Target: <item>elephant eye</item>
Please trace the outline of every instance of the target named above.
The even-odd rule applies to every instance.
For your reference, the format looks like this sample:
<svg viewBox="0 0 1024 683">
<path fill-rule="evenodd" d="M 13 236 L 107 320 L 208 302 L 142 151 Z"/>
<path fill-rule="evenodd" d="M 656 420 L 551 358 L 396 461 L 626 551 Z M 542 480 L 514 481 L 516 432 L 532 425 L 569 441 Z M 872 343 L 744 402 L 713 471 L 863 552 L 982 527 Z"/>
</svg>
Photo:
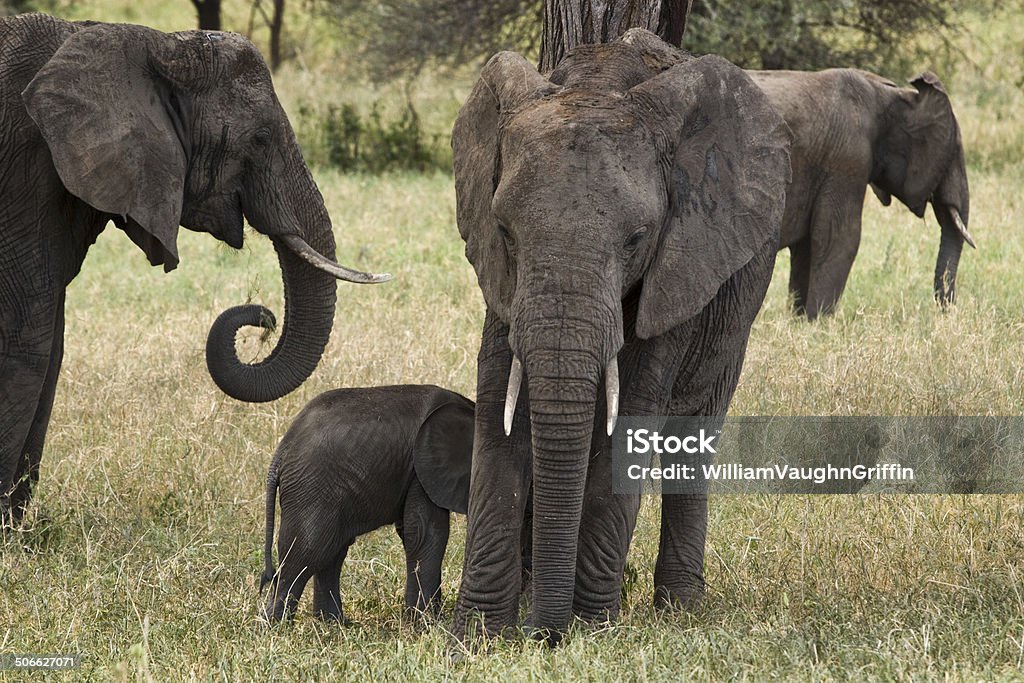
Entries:
<svg viewBox="0 0 1024 683">
<path fill-rule="evenodd" d="M 272 134 L 268 128 L 260 128 L 254 133 L 253 138 L 254 143 L 261 146 L 266 146 L 271 142 Z"/>
<path fill-rule="evenodd" d="M 635 250 L 639 247 L 648 231 L 648 226 L 644 225 L 635 229 L 624 242 L 624 248 L 627 252 L 631 252 Z"/>
</svg>

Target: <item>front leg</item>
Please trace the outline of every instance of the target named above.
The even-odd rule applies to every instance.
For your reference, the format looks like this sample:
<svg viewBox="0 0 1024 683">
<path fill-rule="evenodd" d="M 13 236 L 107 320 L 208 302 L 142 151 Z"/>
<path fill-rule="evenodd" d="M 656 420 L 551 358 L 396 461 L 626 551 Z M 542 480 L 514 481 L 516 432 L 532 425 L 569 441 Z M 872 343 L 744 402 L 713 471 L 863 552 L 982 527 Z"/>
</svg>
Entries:
<svg viewBox="0 0 1024 683">
<path fill-rule="evenodd" d="M 459 637 L 473 636 L 466 631 L 475 618 L 482 619 L 485 633 L 491 635 L 516 624 L 518 619 L 519 580 L 522 570 L 520 547 L 523 521 L 529 488 L 531 467 L 527 386 L 523 383 L 510 437 L 504 434 L 504 404 L 512 356 L 508 342 L 508 327 L 489 309 L 486 314 L 478 363 L 477 400 L 464 566 L 452 631 Z"/>
<path fill-rule="evenodd" d="M 0 526 L 20 521 L 29 503 L 32 488 L 38 478 L 39 465 L 48 427 L 63 355 L 63 333 L 64 329 L 63 296 L 62 291 L 55 301 L 42 295 L 35 301 L 13 311 L 0 311 L 0 319 L 4 324 L 0 332 Z M 15 338 L 7 337 L 13 331 L 21 332 Z"/>
<path fill-rule="evenodd" d="M 804 303 L 804 311 L 810 320 L 833 312 L 843 291 L 859 247 L 865 183 L 831 176 L 823 185 L 813 212 L 810 238 L 809 255 L 805 253 L 802 267 L 806 269 L 806 295 Z M 851 185 L 860 190 L 851 192 Z"/>
<path fill-rule="evenodd" d="M 687 345 L 673 387 L 669 415 L 720 418 L 725 416 L 739 380 L 751 326 L 763 301 L 775 263 L 775 247 L 770 244 L 721 286 L 717 295 L 694 321 L 695 343 Z M 706 494 L 663 495 L 658 559 L 655 570 L 655 605 L 660 607 L 691 606 L 702 598 L 705 590 L 704 557 L 708 515 L 708 499 Z"/>
</svg>

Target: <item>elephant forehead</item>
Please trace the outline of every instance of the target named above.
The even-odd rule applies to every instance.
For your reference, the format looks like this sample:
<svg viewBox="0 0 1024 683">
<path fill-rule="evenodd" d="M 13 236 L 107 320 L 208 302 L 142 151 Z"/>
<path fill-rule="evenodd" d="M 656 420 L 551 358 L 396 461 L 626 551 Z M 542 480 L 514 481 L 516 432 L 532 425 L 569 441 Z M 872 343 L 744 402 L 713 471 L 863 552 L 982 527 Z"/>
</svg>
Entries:
<svg viewBox="0 0 1024 683">
<path fill-rule="evenodd" d="M 232 87 L 252 88 L 257 86 L 262 90 L 272 90 L 271 75 L 262 55 L 253 43 L 245 37 L 236 33 L 216 31 L 191 31 L 174 32 L 173 37 L 179 40 L 189 55 L 200 61 L 202 65 L 190 64 L 190 68 L 198 68 L 204 70 L 215 80 L 227 79 Z"/>
<path fill-rule="evenodd" d="M 504 129 L 501 143 L 502 177 L 511 176 L 521 185 L 550 186 L 555 177 L 569 180 L 578 188 L 620 186 L 631 177 L 647 177 L 658 168 L 658 156 L 647 129 L 628 113 L 609 117 L 606 111 L 596 115 L 591 111 L 557 105 L 532 109 L 512 119 Z"/>
</svg>

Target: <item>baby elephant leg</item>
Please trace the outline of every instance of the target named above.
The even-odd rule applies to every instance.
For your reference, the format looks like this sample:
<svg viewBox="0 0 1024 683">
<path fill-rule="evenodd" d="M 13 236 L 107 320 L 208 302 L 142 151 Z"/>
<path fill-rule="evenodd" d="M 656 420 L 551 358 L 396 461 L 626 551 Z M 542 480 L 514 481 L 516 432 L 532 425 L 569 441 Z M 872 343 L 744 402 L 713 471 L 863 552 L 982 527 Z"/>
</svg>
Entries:
<svg viewBox="0 0 1024 683">
<path fill-rule="evenodd" d="M 349 542 L 344 545 L 337 558 L 314 576 L 314 593 L 313 610 L 315 615 L 323 620 L 347 623 L 341 606 L 339 585 L 341 569 L 351 543 Z"/>
<path fill-rule="evenodd" d="M 271 624 L 293 617 L 298 602 L 310 577 L 309 569 L 304 566 L 300 567 L 284 564 L 278 571 L 270 583 L 265 608 L 265 616 Z"/>
<path fill-rule="evenodd" d="M 419 481 L 414 479 L 405 502 L 403 518 L 400 524 L 396 525 L 405 550 L 407 567 L 407 577 L 405 604 L 407 609 L 436 614 L 440 608 L 440 593 L 441 567 L 449 534 L 449 511 L 435 505 L 427 495 Z"/>
</svg>

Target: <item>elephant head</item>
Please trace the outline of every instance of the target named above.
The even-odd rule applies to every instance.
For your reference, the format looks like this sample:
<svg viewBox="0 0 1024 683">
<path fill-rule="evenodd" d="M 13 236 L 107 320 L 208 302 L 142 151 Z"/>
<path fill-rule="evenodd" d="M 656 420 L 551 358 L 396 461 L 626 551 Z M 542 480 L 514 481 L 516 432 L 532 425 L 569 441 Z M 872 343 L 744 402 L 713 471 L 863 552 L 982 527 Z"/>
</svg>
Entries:
<svg viewBox="0 0 1024 683">
<path fill-rule="evenodd" d="M 888 205 L 894 195 L 918 216 L 922 217 L 929 201 L 941 228 L 941 239 L 935 270 L 934 295 L 941 304 L 954 302 L 957 267 L 964 242 L 975 246 L 967 227 L 969 223 L 969 189 L 960 131 L 947 94 L 939 79 L 932 72 L 926 72 L 912 79 L 913 90 L 886 88 L 899 94 L 892 98 L 881 123 L 881 133 L 876 144 L 870 181 L 873 189 L 883 204 Z"/>
<path fill-rule="evenodd" d="M 286 308 L 285 324 L 278 344 L 268 358 L 254 366 L 240 363 L 235 350 L 235 334 L 242 325 L 274 326 L 273 316 L 261 306 L 239 306 L 224 312 L 211 327 L 207 348 L 208 367 L 215 382 L 227 394 L 245 401 L 270 401 L 292 391 L 312 373 L 330 336 L 335 306 L 335 278 L 358 282 L 380 282 L 390 277 L 353 271 L 336 264 L 332 226 L 322 198 L 303 159 L 262 57 L 250 42 L 236 34 L 193 31 L 169 34 L 138 26 L 87 23 L 79 26 L 37 73 L 22 95 L 28 112 L 40 130 L 66 190 L 113 219 L 146 254 L 151 264 L 170 270 L 178 266 L 177 226 L 210 233 L 233 247 L 242 247 L 244 218 L 273 241 L 282 268 Z"/>
<path fill-rule="evenodd" d="M 723 284 L 778 235 L 789 168 L 787 129 L 763 95 L 739 68 L 713 55 L 687 61 L 656 75 L 637 48 L 619 42 L 578 47 L 546 78 L 519 55 L 505 52 L 491 58 L 454 124 L 453 141 L 458 226 L 488 307 L 507 324 L 513 360 L 506 397 L 505 430 L 510 431 L 523 374 L 527 383 L 533 459 L 533 513 L 534 627 L 558 632 L 566 627 L 570 614 L 582 500 L 595 421 L 610 433 L 616 417 L 619 392 L 617 356 L 626 335 L 643 339 L 659 336 L 700 313 Z M 596 416 L 601 385 L 605 388 L 607 416 Z"/>
</svg>

